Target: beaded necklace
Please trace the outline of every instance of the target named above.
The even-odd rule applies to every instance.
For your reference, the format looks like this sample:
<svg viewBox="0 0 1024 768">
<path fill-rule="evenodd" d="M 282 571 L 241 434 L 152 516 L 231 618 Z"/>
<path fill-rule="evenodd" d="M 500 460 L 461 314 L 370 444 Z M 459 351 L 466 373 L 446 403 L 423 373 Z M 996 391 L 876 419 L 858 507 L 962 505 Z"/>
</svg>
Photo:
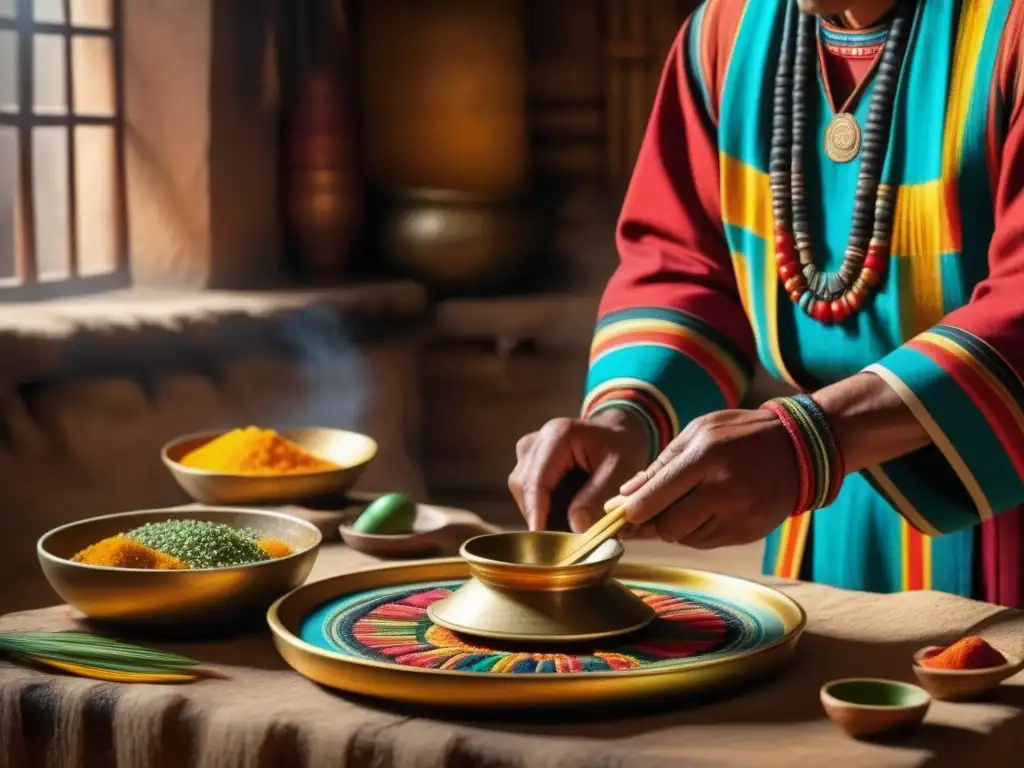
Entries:
<svg viewBox="0 0 1024 768">
<path fill-rule="evenodd" d="M 775 225 L 775 245 L 779 277 L 789 298 L 814 319 L 823 323 L 839 323 L 859 311 L 886 271 L 891 245 L 893 206 L 891 186 L 880 183 L 899 74 L 906 51 L 913 10 L 910 0 L 903 0 L 897 5 L 878 67 L 877 78 L 862 139 L 855 117 L 842 111 L 834 117 L 828 132 L 857 146 L 861 159 L 849 240 L 841 267 L 835 272 L 824 272 L 815 266 L 807 207 L 803 161 L 807 128 L 807 99 L 814 77 L 817 50 L 816 19 L 790 3 L 784 22 L 782 49 L 775 80 L 770 163 L 770 177 Z"/>
</svg>

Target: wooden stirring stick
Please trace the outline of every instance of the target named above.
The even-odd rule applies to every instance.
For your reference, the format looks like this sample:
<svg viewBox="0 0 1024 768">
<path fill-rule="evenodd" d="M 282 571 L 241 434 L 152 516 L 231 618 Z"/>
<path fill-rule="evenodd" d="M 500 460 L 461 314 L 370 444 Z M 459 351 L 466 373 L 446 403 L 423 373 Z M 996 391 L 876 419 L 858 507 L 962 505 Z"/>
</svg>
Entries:
<svg viewBox="0 0 1024 768">
<path fill-rule="evenodd" d="M 605 542 L 617 536 L 622 529 L 629 524 L 626 518 L 625 497 L 617 496 L 609 501 L 605 506 L 606 514 L 572 542 L 571 548 L 555 563 L 555 567 L 566 567 L 580 563 L 596 549 Z"/>
</svg>

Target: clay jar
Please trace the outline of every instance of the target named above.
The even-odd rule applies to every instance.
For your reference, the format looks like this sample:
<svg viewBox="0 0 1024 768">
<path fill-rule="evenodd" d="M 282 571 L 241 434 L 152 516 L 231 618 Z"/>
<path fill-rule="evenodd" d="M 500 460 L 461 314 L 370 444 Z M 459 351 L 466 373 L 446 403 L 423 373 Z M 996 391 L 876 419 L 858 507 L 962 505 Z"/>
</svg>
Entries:
<svg viewBox="0 0 1024 768">
<path fill-rule="evenodd" d="M 291 233 L 302 255 L 301 269 L 311 276 L 328 279 L 343 277 L 347 263 L 347 256 L 356 232 L 361 209 L 351 152 L 349 132 L 339 79 L 327 70 L 309 72 L 299 79 L 287 115 L 285 173 L 286 214 Z"/>
</svg>

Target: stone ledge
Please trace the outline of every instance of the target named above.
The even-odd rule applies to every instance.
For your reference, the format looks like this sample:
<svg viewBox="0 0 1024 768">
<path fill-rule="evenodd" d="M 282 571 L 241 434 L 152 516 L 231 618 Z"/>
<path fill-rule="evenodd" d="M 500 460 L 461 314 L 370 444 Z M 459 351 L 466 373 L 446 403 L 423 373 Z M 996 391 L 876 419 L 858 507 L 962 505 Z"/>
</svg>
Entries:
<svg viewBox="0 0 1024 768">
<path fill-rule="evenodd" d="M 423 322 L 428 308 L 427 293 L 415 283 L 401 281 L 317 290 L 288 290 L 249 292 L 215 291 L 184 292 L 134 289 L 85 297 L 44 302 L 0 304 L 0 382 L 17 383 L 84 375 L 100 375 L 127 369 L 143 373 L 180 367 L 201 368 L 216 365 L 225 358 L 265 350 L 288 351 L 315 357 L 332 346 L 409 333 Z"/>
</svg>

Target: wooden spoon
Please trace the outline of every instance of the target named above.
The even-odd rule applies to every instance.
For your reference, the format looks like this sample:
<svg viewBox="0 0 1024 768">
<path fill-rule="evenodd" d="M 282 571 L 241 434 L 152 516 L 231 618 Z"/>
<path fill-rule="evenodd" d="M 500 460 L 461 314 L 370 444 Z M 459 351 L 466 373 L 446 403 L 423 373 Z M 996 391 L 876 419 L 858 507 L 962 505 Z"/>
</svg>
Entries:
<svg viewBox="0 0 1024 768">
<path fill-rule="evenodd" d="M 418 504 L 412 532 L 404 534 L 372 534 L 355 531 L 351 526 L 365 509 L 365 505 L 354 507 L 343 511 L 339 532 L 344 542 L 353 549 L 376 557 L 411 557 L 441 550 L 456 550 L 468 539 L 479 535 L 502 532 L 502 528 L 488 523 L 478 516 L 466 510 L 422 504 Z"/>
</svg>

